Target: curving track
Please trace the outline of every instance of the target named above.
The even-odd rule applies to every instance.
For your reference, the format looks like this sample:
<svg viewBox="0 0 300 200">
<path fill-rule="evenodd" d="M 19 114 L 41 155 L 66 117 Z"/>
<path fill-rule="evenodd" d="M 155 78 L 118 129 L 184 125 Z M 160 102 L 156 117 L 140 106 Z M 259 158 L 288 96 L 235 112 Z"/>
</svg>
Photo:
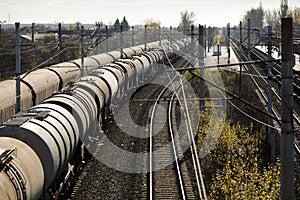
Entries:
<svg viewBox="0 0 300 200">
<path fill-rule="evenodd" d="M 206 194 L 202 176 L 198 156 L 194 157 L 196 154 L 191 153 L 193 162 L 193 169 L 188 169 L 187 164 L 184 160 L 183 145 L 181 141 L 184 137 L 189 138 L 190 150 L 192 153 L 195 147 L 192 141 L 194 136 L 189 130 L 190 124 L 183 86 L 183 79 L 179 78 L 178 74 L 173 77 L 170 77 L 169 83 L 160 91 L 152 109 L 150 116 L 149 141 L 149 157 L 147 158 L 149 167 L 148 180 L 148 199 L 196 199 L 194 198 L 206 199 Z M 180 107 L 184 109 L 184 117 L 182 116 L 184 120 L 179 122 L 180 124 L 184 124 L 186 127 L 186 131 L 183 135 L 178 129 L 178 120 Z M 193 171 L 193 175 L 197 181 L 196 187 L 194 189 L 189 176 L 189 170 Z M 164 127 L 156 134 L 158 127 Z M 166 111 L 166 116 L 162 113 L 162 109 Z M 181 99 L 180 102 L 177 98 Z"/>
</svg>

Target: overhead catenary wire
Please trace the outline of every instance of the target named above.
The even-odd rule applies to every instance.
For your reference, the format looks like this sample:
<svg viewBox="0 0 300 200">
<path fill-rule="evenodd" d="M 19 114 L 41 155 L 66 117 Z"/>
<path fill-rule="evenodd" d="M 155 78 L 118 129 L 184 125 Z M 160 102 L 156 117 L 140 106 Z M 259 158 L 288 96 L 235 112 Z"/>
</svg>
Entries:
<svg viewBox="0 0 300 200">
<path fill-rule="evenodd" d="M 67 50 L 65 49 L 62 50 L 50 58 L 40 64 L 26 72 L 22 77 L 23 80 L 30 72 L 31 72 L 39 68 L 49 61 L 53 59 L 59 55 L 63 52 Z"/>
<path fill-rule="evenodd" d="M 230 96 L 236 99 L 262 113 L 270 117 L 278 122 L 279 122 L 279 118 L 261 110 L 261 109 L 244 100 L 228 91 L 227 92 L 224 88 L 225 93 L 226 93 Z M 174 70 L 179 71 L 183 71 L 187 70 L 191 72 L 194 76 L 196 76 L 201 79 L 208 83 L 214 85 L 212 86 L 216 86 L 212 83 L 210 81 L 206 80 L 193 72 L 190 70 L 196 69 L 200 69 L 200 67 L 192 67 L 188 68 L 182 68 L 178 70 L 178 68 Z M 257 122 L 263 125 L 267 125 L 267 124 L 249 115 L 245 112 L 243 111 L 234 104 L 233 103 L 232 101 L 228 100 L 230 104 L 231 104 L 237 109 L 245 115 Z M 228 64 L 223 64 L 225 65 L 209 66 L 202 66 L 207 69 L 208 68 L 224 67 L 228 67 Z M 261 61 L 260 60 L 256 61 L 252 61 L 253 64 L 265 63 L 265 61 Z M 235 63 L 231 65 L 237 65 L 250 63 L 248 62 L 240 63 Z M 273 126 L 268 126 L 271 128 L 278 130 L 278 128 Z M 271 61 L 273 62 L 276 61 L 276 62 L 280 61 L 279 59 L 275 59 Z M 222 89 L 221 88 L 217 86 L 217 87 L 218 89 Z M 167 70 L 170 71 L 172 70 Z"/>
</svg>

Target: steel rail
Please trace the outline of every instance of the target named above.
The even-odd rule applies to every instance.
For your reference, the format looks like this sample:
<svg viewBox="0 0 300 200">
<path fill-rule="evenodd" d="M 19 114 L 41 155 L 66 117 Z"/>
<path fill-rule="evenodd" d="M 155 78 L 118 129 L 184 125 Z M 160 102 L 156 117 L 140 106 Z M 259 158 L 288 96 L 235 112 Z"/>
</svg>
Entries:
<svg viewBox="0 0 300 200">
<path fill-rule="evenodd" d="M 257 69 L 255 65 L 252 65 L 252 67 L 264 82 L 267 84 L 267 81 L 261 74 Z M 297 115 L 299 116 L 297 112 L 295 111 L 293 111 L 293 118 L 299 126 L 300 124 L 300 120 L 297 116 Z M 297 143 L 296 138 L 294 140 L 294 148 L 298 155 L 299 153 L 300 155 L 300 147 Z M 279 101 L 282 102 L 282 100 L 280 96 L 275 89 L 272 89 L 272 92 Z M 252 80 L 255 84 L 257 88 L 258 88 L 261 93 L 262 91 L 258 84 L 252 76 L 251 75 Z M 275 116 L 279 119 L 281 118 L 277 115 L 278 111 L 276 111 L 274 107 L 272 107 L 272 111 Z M 253 51 L 252 51 L 257 57 L 262 58 L 262 56 L 258 54 L 263 54 L 261 52 L 257 53 L 259 52 L 258 51 L 254 53 Z M 265 95 L 262 95 L 265 101 L 265 104 L 267 101 Z M 280 127 L 281 124 L 281 121 L 279 120 L 277 120 L 277 124 L 278 122 Z M 282 73 L 277 70 L 276 71 L 280 74 Z M 278 82 L 278 84 L 281 84 L 281 82 Z M 244 55 L 243 53 L 243 57 L 245 57 Z"/>
<path fill-rule="evenodd" d="M 173 82 L 175 80 L 176 76 L 164 87 L 164 88 L 160 93 L 157 98 L 158 99 L 154 104 L 151 113 L 150 123 L 149 132 L 149 199 L 152 200 L 153 200 L 153 138 L 154 120 L 156 111 L 156 107 L 159 101 L 159 100 L 164 93 Z"/>
<path fill-rule="evenodd" d="M 173 132 L 172 112 L 172 108 L 174 100 L 175 94 L 177 93 L 173 93 L 172 98 L 171 96 L 172 101 L 169 102 L 168 115 L 169 129 L 172 142 L 172 147 L 175 160 L 177 172 L 178 177 L 181 191 L 182 199 L 184 200 L 186 199 L 185 188 L 184 190 L 184 185 L 180 168 L 178 160 L 177 152 L 177 148 L 175 142 L 175 138 Z"/>
</svg>

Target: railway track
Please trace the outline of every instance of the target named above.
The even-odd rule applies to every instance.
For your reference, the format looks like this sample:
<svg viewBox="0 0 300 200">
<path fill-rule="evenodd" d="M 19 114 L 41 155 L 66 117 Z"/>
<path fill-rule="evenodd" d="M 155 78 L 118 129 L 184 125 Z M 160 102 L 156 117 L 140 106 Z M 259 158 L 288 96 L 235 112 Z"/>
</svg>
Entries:
<svg viewBox="0 0 300 200">
<path fill-rule="evenodd" d="M 268 103 L 268 99 L 266 89 L 268 86 L 268 75 L 266 71 L 267 69 L 265 65 L 261 66 L 256 66 L 258 65 L 251 64 L 249 68 L 245 67 L 243 68 L 247 73 L 250 68 L 251 72 L 250 79 L 251 77 L 251 83 L 254 84 L 257 93 L 260 98 L 261 102 L 266 106 Z M 276 120 L 273 120 L 274 125 L 271 128 L 278 130 L 280 129 L 280 118 L 281 102 L 282 104 L 280 92 L 281 84 L 281 66 L 277 63 L 273 63 L 272 73 L 270 78 L 272 78 L 273 82 L 272 93 L 273 105 L 272 109 L 272 113 L 276 118 Z M 294 148 L 296 153 L 300 156 L 300 145 L 299 141 L 300 137 L 299 129 L 300 125 L 299 105 L 295 105 L 295 108 L 293 112 L 294 125 L 295 129 L 295 135 Z M 260 60 L 267 60 L 265 53 L 255 48 L 251 52 L 251 59 Z M 299 81 L 296 77 L 294 85 L 294 91 L 296 94 L 298 100 L 299 97 Z M 247 48 L 243 44 L 242 46 L 243 52 L 242 57 L 243 55 L 243 60 L 248 60 L 248 55 L 245 54 Z M 238 55 L 238 48 L 236 44 L 232 43 L 233 48 L 234 52 Z"/>
<path fill-rule="evenodd" d="M 280 93 L 281 87 L 281 65 L 278 63 L 272 63 L 272 70 L 268 73 L 267 69 L 264 65 L 260 66 L 252 65 L 250 66 L 251 72 L 251 80 L 254 84 L 258 95 L 260 97 L 260 101 L 264 104 L 267 111 L 267 107 L 268 99 L 266 89 L 268 86 L 268 78 L 271 78 L 272 82 L 273 82 L 271 91 L 272 93 L 272 114 L 275 116 L 276 120 L 272 120 L 274 125 L 268 127 L 277 131 L 278 135 L 270 137 L 276 137 L 272 140 L 276 140 L 280 136 L 281 118 L 280 120 L 281 112 L 281 107 L 282 101 Z M 300 178 L 300 168 L 299 164 L 300 158 L 300 117 L 299 113 L 300 109 L 299 101 L 300 91 L 300 82 L 299 77 L 296 71 L 294 69 L 294 81 L 293 86 L 294 98 L 293 121 L 294 142 L 293 145 L 295 154 L 294 155 L 294 159 L 295 175 L 296 179 L 295 183 L 296 193 L 296 197 L 299 198 L 300 192 L 300 186 L 299 182 Z M 267 55 L 263 52 L 258 49 L 254 48 L 251 52 L 251 59 L 260 60 L 267 60 Z M 232 42 L 234 48 L 235 54 L 238 50 L 237 46 Z M 247 56 L 243 52 L 243 59 L 247 60 Z M 247 48 L 243 45 L 243 51 L 245 52 Z M 247 67 L 243 69 L 247 71 Z"/>
<path fill-rule="evenodd" d="M 87 170 L 84 170 L 82 175 L 77 182 L 75 186 L 75 190 L 69 199 L 79 199 L 83 197 L 90 199 L 119 199 L 123 198 L 142 199 L 150 199 L 149 184 L 151 171 L 153 177 L 152 181 L 153 194 L 153 199 L 199 199 L 199 194 L 195 180 L 194 170 L 190 168 L 191 158 L 189 157 L 190 153 L 185 154 L 181 149 L 181 145 L 179 140 L 175 140 L 175 149 L 168 148 L 170 151 L 155 153 L 155 150 L 163 148 L 171 141 L 169 133 L 170 127 L 172 127 L 176 138 L 180 134 L 176 133 L 178 124 L 178 104 L 175 95 L 171 96 L 167 94 L 171 91 L 165 91 L 161 98 L 157 99 L 164 87 L 153 84 L 147 84 L 135 92 L 130 98 L 130 111 L 132 119 L 135 123 L 149 130 L 150 128 L 148 115 L 144 113 L 149 113 L 155 102 L 157 102 L 158 108 L 162 108 L 169 113 L 163 116 L 161 112 L 157 112 L 160 116 L 156 115 L 153 122 L 160 127 L 164 126 L 161 132 L 152 137 L 154 144 L 152 151 L 154 151 L 153 157 L 154 165 L 153 171 L 146 169 L 149 173 L 125 173 L 109 167 L 102 163 L 96 160 L 87 165 Z M 146 152 L 150 153 L 148 138 L 141 138 L 133 137 L 123 133 L 119 126 L 123 126 L 112 119 L 103 131 L 116 146 L 130 152 Z M 143 160 L 134 159 L 132 160 L 124 160 L 124 162 L 116 162 L 116 166 L 124 165 L 128 168 L 139 171 L 141 167 L 148 168 L 149 158 L 147 155 Z M 100 140 L 97 146 L 99 154 L 103 154 L 106 140 Z M 161 164 L 166 164 L 164 168 L 158 169 Z M 180 170 L 181 184 L 180 184 L 178 173 Z M 179 191 L 183 187 L 184 195 Z M 187 61 L 179 61 L 180 65 Z M 176 153 L 177 158 L 174 157 L 174 149 Z M 127 123 L 124 118 L 123 125 Z M 171 162 L 166 163 L 166 159 Z M 119 107 L 120 112 L 123 110 Z M 138 130 L 135 134 L 139 134 Z M 199 182 L 201 178 L 197 178 Z M 169 115 L 168 119 L 166 115 Z M 99 187 L 94 186 L 99 185 Z"/>
<path fill-rule="evenodd" d="M 154 103 L 150 116 L 149 141 L 149 157 L 147 158 L 148 166 L 149 165 L 147 199 L 193 199 L 197 198 L 202 199 L 206 199 L 206 194 L 200 167 L 199 159 L 197 156 L 197 152 L 191 153 L 193 162 L 193 171 L 196 181 L 196 188 L 192 188 L 194 187 L 189 176 L 190 173 L 188 169 L 187 164 L 184 160 L 184 153 L 180 141 L 180 137 L 182 137 L 178 131 L 178 111 L 187 102 L 179 102 L 176 98 L 178 94 L 177 90 L 181 91 L 183 95 L 182 81 L 177 79 L 179 77 L 173 77 L 166 87 L 162 89 Z M 188 112 L 187 114 L 185 109 L 184 118 L 184 122 L 180 121 L 187 126 L 187 130 L 185 134 L 187 134 L 190 141 L 190 151 L 192 152 L 196 151 L 195 143 L 191 142 L 193 139 L 193 133 L 190 132 L 189 127 Z M 168 90 L 169 86 L 173 87 L 173 91 Z M 184 97 L 179 99 L 186 99 Z M 159 132 L 156 131 L 161 128 Z M 167 113 L 166 115 L 162 113 Z"/>
</svg>

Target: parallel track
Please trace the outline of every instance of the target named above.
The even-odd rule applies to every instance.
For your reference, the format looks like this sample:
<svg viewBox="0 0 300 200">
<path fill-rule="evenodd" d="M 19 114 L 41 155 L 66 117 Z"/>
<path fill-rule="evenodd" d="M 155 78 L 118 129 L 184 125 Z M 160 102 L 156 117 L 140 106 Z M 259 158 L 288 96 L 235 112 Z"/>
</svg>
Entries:
<svg viewBox="0 0 300 200">
<path fill-rule="evenodd" d="M 250 65 L 251 75 L 250 74 L 251 81 L 256 87 L 258 92 L 261 97 L 261 101 L 263 101 L 263 104 L 267 105 L 268 101 L 267 94 L 265 91 L 268 85 L 268 80 L 267 73 L 262 70 L 260 66 L 252 64 Z M 275 125 L 279 130 L 281 121 L 280 120 L 281 100 L 280 93 L 281 83 L 280 79 L 276 78 L 276 79 L 273 78 L 275 84 L 273 84 L 272 92 L 273 96 L 273 101 L 272 114 L 278 119 L 275 121 Z M 255 48 L 251 52 L 251 59 L 267 60 L 266 54 Z M 278 63 L 273 63 L 272 73 L 272 77 L 281 77 L 281 67 Z M 300 115 L 294 109 L 293 113 L 294 125 L 295 129 L 300 128 Z M 297 154 L 300 155 L 300 145 L 298 141 L 300 137 L 299 132 L 298 135 L 296 130 L 295 135 L 294 147 Z M 298 98 L 300 93 L 299 84 L 300 80 L 295 79 L 294 87 L 294 91 L 297 95 Z M 243 52 L 242 55 L 244 60 L 248 60 L 248 56 L 246 55 L 247 49 L 246 45 L 242 45 Z M 236 44 L 232 42 L 232 47 L 237 56 L 239 54 L 239 50 Z M 248 71 L 247 67 L 244 67 L 244 71 Z"/>
</svg>

